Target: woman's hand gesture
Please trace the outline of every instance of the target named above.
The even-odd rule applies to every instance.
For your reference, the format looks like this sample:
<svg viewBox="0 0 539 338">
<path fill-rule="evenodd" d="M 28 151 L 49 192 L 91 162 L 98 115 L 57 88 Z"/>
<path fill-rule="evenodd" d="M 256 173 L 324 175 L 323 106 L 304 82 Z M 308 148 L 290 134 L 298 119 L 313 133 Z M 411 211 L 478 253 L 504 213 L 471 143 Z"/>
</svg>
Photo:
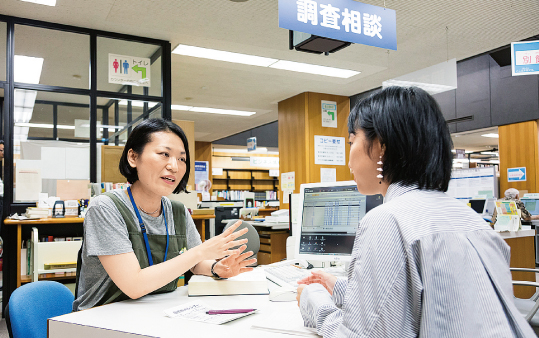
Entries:
<svg viewBox="0 0 539 338">
<path fill-rule="evenodd" d="M 237 250 L 229 250 L 232 248 L 247 243 L 248 239 L 235 240 L 239 237 L 248 232 L 248 228 L 245 228 L 238 231 L 234 232 L 241 224 L 241 219 L 227 229 L 221 234 L 212 238 L 207 240 L 197 247 L 200 251 L 202 260 L 216 260 L 226 256 L 230 256 L 236 254 L 238 255 L 242 252 Z"/>
<path fill-rule="evenodd" d="M 247 247 L 246 245 L 242 245 L 241 247 L 237 249 L 235 253 L 225 258 L 220 261 L 215 265 L 214 270 L 221 278 L 228 278 L 233 277 L 241 273 L 251 271 L 254 269 L 246 266 L 256 263 L 256 259 L 246 259 L 254 254 L 252 251 L 242 253 Z"/>
</svg>

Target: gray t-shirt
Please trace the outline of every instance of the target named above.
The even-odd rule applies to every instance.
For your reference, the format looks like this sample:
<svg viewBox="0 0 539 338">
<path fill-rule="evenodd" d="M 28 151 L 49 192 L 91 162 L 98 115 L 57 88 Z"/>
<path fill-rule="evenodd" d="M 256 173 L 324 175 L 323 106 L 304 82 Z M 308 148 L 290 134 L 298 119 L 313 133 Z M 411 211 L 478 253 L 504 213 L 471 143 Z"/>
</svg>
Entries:
<svg viewBox="0 0 539 338">
<path fill-rule="evenodd" d="M 87 211 L 84 222 L 84 240 L 82 254 L 82 263 L 78 288 L 78 297 L 73 304 L 73 311 L 83 310 L 93 307 L 103 296 L 108 288 L 113 282 L 101 264 L 98 255 L 113 255 L 134 252 L 128 234 L 127 225 L 111 198 L 101 195 L 93 199 Z M 148 234 L 166 234 L 164 216 L 154 217 L 140 212 Z M 192 218 L 185 208 L 187 223 L 186 233 L 188 250 L 201 244 L 201 239 Z M 168 233 L 173 236 L 175 232 L 171 202 L 166 196 L 162 198 L 167 219 Z M 128 195 L 121 189 L 111 191 L 128 207 L 138 225 L 138 219 Z"/>
</svg>

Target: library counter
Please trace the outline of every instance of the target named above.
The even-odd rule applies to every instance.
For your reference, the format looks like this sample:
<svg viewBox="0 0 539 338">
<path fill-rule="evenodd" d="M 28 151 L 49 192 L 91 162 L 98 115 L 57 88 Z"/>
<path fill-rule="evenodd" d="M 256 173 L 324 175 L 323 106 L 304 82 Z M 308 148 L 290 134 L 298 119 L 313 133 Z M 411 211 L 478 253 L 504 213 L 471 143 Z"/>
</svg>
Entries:
<svg viewBox="0 0 539 338">
<path fill-rule="evenodd" d="M 48 324 L 48 338 L 75 337 L 81 338 L 102 336 L 113 337 L 169 337 L 188 336 L 192 337 L 207 336 L 232 337 L 230 338 L 254 336 L 258 338 L 275 337 L 289 337 L 291 335 L 252 328 L 253 325 L 267 326 L 284 329 L 301 331 L 304 336 L 309 335 L 309 330 L 303 327 L 303 321 L 296 301 L 288 302 L 270 302 L 268 295 L 187 297 L 187 287 L 183 286 L 171 293 L 146 296 L 138 300 L 129 300 L 98 307 L 49 319 Z M 164 310 L 193 301 L 201 301 L 213 309 L 256 308 L 258 312 L 248 316 L 220 325 L 211 324 L 176 318 L 169 318 L 164 315 Z M 268 287 L 272 289 L 272 283 L 268 281 Z M 314 333 L 311 337 L 317 337 Z"/>
</svg>

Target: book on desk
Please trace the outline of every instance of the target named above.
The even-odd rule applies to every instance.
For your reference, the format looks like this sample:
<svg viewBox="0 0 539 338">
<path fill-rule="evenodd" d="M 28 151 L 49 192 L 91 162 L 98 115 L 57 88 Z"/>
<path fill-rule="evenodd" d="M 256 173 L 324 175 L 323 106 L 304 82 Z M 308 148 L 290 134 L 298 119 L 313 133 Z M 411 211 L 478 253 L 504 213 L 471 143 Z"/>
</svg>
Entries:
<svg viewBox="0 0 539 338">
<path fill-rule="evenodd" d="M 242 295 L 265 295 L 269 294 L 266 276 L 262 269 L 255 269 L 252 271 L 243 273 L 237 276 L 227 279 L 216 279 L 212 277 L 197 275 L 192 276 L 188 283 L 188 296 L 195 296 Z"/>
</svg>

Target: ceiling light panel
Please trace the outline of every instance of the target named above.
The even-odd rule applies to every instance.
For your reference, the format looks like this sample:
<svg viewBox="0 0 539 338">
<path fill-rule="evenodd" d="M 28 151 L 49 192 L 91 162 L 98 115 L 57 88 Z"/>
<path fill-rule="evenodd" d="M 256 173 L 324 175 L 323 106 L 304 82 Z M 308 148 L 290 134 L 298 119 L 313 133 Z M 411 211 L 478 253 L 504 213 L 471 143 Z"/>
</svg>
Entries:
<svg viewBox="0 0 539 338">
<path fill-rule="evenodd" d="M 256 112 L 245 111 L 231 110 L 219 109 L 215 108 L 195 107 L 191 107 L 193 108 L 189 111 L 198 112 L 216 114 L 234 115 L 243 116 L 250 116 L 256 114 Z"/>
<path fill-rule="evenodd" d="M 490 133 L 481 135 L 483 137 L 495 138 L 499 138 L 499 135 L 494 133 Z"/>
<path fill-rule="evenodd" d="M 24 2 L 29 2 L 44 5 L 51 6 L 55 6 L 56 4 L 56 0 L 20 0 Z"/>
<path fill-rule="evenodd" d="M 14 64 L 14 78 L 15 82 L 27 83 L 32 84 L 39 84 L 44 58 L 39 58 L 19 55 L 15 55 Z"/>
<path fill-rule="evenodd" d="M 283 60 L 279 60 L 279 61 L 269 66 L 271 68 L 279 69 L 298 72 L 320 75 L 342 78 L 349 78 L 361 73 L 357 71 L 336 68 L 302 63 Z"/>
<path fill-rule="evenodd" d="M 196 57 L 228 62 L 237 63 L 256 66 L 267 67 L 279 60 L 275 59 L 250 55 L 231 52 L 184 45 L 179 44 L 172 53 L 187 56 Z"/>
</svg>

